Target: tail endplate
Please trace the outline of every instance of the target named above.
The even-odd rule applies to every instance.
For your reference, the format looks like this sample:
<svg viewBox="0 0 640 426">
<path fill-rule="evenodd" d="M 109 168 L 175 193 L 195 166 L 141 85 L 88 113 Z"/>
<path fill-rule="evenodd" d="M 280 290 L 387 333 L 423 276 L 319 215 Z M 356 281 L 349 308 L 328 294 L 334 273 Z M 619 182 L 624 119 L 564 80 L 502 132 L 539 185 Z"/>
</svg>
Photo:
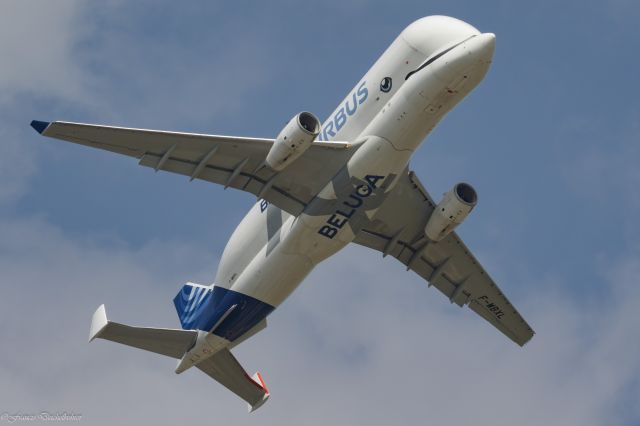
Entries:
<svg viewBox="0 0 640 426">
<path fill-rule="evenodd" d="M 261 374 L 257 372 L 249 378 L 261 388 L 264 394 L 261 399 L 254 403 L 253 404 L 249 403 L 248 408 L 249 413 L 253 412 L 262 406 L 269 398 L 270 394 Z"/>
</svg>

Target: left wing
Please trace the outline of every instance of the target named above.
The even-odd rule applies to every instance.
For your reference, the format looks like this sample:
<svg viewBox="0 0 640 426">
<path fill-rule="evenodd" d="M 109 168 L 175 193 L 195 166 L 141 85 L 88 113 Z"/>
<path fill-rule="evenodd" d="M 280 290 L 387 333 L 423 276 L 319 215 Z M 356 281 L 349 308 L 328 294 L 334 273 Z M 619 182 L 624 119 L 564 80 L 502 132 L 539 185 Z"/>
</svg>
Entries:
<svg viewBox="0 0 640 426">
<path fill-rule="evenodd" d="M 185 133 L 63 122 L 52 122 L 32 121 L 31 126 L 43 135 L 138 158 L 140 165 L 189 176 L 191 180 L 200 179 L 249 192 L 272 203 L 283 210 L 295 216 L 299 215 L 327 181 L 333 177 L 355 151 L 355 145 L 344 142 L 323 142 L 315 141 L 305 153 L 282 171 L 277 173 L 264 166 L 265 159 L 274 141 L 270 139 Z"/>
<path fill-rule="evenodd" d="M 389 195 L 371 223 L 366 226 L 356 237 L 355 242 L 382 252 L 384 256 L 391 255 L 429 282 L 429 287 L 434 286 L 448 297 L 451 302 L 461 306 L 468 305 L 471 309 L 498 329 L 521 347 L 532 338 L 534 332 L 471 253 L 455 232 L 451 233 L 441 241 L 428 243 L 424 233 L 425 225 L 435 206 L 433 201 L 413 172 L 405 172 L 399 177 L 399 181 Z"/>
</svg>

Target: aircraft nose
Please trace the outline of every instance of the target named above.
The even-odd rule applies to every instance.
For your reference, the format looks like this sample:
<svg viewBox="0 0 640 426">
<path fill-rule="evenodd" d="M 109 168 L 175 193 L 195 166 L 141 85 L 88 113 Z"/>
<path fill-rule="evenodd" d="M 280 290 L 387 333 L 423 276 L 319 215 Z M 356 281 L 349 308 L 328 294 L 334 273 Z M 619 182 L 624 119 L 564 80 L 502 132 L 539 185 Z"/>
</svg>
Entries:
<svg viewBox="0 0 640 426">
<path fill-rule="evenodd" d="M 477 49 L 478 55 L 480 60 L 484 62 L 491 62 L 495 49 L 495 42 L 496 38 L 495 34 L 491 33 L 484 33 L 475 37 L 477 40 Z"/>
<path fill-rule="evenodd" d="M 468 72 L 472 69 L 480 70 L 482 74 L 486 72 L 490 63 L 491 63 L 495 48 L 495 35 L 492 33 L 483 33 L 468 39 L 445 55 L 434 70 L 436 76 L 443 80 L 448 80 L 455 76 Z"/>
</svg>

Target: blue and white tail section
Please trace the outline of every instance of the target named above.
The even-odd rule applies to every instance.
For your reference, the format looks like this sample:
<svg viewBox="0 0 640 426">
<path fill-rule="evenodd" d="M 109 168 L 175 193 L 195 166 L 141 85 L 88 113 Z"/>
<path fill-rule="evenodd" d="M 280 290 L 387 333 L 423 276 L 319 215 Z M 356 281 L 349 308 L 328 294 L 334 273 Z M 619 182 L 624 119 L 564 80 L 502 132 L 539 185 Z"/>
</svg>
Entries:
<svg viewBox="0 0 640 426">
<path fill-rule="evenodd" d="M 205 286 L 189 282 L 185 284 L 173 300 L 183 329 L 188 330 L 199 330 L 211 333 L 232 342 L 249 332 L 261 329 L 260 323 L 264 329 L 264 320 L 275 308 L 275 307 L 245 294 L 218 286 Z"/>
<path fill-rule="evenodd" d="M 230 351 L 230 346 L 227 340 L 203 331 L 147 327 L 139 327 L 108 321 L 105 306 L 101 305 L 93 315 L 90 330 L 89 341 L 99 338 L 119 343 L 136 348 L 175 358 L 179 361 L 175 373 L 180 373 L 194 366 L 230 390 L 249 404 L 249 411 L 254 411 L 266 402 L 269 397 L 269 392 L 260 373 L 250 376 Z M 199 307 L 206 306 L 206 298 L 213 292 L 213 288 L 188 283 L 184 289 L 184 300 L 181 292 L 176 299 L 180 301 L 181 311 L 186 312 L 195 306 L 194 313 Z"/>
<path fill-rule="evenodd" d="M 210 304 L 213 294 L 212 286 L 205 286 L 189 282 L 183 286 L 181 290 L 174 299 L 174 303 L 183 329 L 188 330 L 197 329 L 197 324 L 206 314 L 207 308 Z"/>
</svg>

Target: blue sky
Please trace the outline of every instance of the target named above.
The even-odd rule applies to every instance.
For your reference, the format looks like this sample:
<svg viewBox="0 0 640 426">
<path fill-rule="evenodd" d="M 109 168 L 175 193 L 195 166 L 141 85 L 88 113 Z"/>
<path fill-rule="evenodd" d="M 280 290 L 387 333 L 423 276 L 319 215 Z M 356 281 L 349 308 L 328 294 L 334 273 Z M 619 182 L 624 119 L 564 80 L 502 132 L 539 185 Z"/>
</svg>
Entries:
<svg viewBox="0 0 640 426">
<path fill-rule="evenodd" d="M 177 420 L 212 421 L 211 415 L 228 423 L 383 424 L 431 419 L 433 423 L 629 425 L 640 423 L 640 293 L 637 283 L 640 270 L 637 217 L 640 212 L 640 138 L 638 5 L 634 1 L 580 2 L 439 1 L 427 2 L 224 2 L 3 1 L 0 16 L 0 271 L 4 289 L 0 337 L 6 350 L 0 356 L 0 412 L 76 411 L 91 425 L 119 421 L 171 424 Z M 412 168 L 435 197 L 459 181 L 470 181 L 479 192 L 480 204 L 459 232 L 538 333 L 527 347 L 519 349 L 469 312 L 458 309 L 392 260 L 358 247 L 348 248 L 319 267 L 270 319 L 269 329 L 238 349 L 238 357 L 250 370 L 261 369 L 274 396 L 258 413 L 247 417 L 242 403 L 208 378 L 193 372 L 175 376 L 172 361 L 103 342 L 85 344 L 91 313 L 102 302 L 115 320 L 153 326 L 178 326 L 171 300 L 184 280 L 210 283 L 228 236 L 255 199 L 246 194 L 137 167 L 136 161 L 40 137 L 27 125 L 32 119 L 77 121 L 208 133 L 271 137 L 300 109 L 326 117 L 407 24 L 431 13 L 455 16 L 498 36 L 494 62 L 484 82 L 443 121 L 413 157 Z"/>
</svg>

